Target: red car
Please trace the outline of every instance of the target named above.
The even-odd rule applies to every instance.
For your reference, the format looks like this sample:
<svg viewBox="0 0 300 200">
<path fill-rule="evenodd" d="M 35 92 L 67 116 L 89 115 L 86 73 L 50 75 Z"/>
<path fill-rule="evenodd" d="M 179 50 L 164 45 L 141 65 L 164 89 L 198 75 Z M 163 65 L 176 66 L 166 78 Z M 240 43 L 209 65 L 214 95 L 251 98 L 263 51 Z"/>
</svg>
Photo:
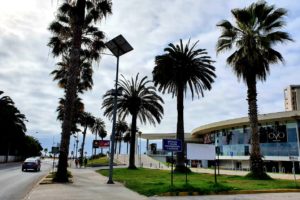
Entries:
<svg viewBox="0 0 300 200">
<path fill-rule="evenodd" d="M 22 167 L 22 171 L 32 170 L 36 171 L 40 171 L 41 164 L 40 163 L 39 159 L 33 158 L 28 158 L 23 162 Z"/>
</svg>

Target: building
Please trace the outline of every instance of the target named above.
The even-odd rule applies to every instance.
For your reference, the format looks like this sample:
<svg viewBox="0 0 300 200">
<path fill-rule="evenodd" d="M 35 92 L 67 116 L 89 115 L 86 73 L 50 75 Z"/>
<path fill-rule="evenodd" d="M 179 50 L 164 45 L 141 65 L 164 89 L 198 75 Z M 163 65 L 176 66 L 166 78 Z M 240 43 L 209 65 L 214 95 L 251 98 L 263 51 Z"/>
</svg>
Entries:
<svg viewBox="0 0 300 200">
<path fill-rule="evenodd" d="M 300 110 L 300 85 L 291 85 L 284 89 L 284 93 L 285 111 L 287 111 Z"/>
<path fill-rule="evenodd" d="M 298 159 L 300 152 L 299 136 L 300 122 L 300 110 L 298 111 L 290 111 L 258 115 L 260 140 L 261 153 L 265 162 L 265 168 L 267 171 L 280 172 L 292 172 L 292 164 L 291 159 Z M 198 138 L 206 144 L 213 144 L 219 147 L 220 151 L 219 158 L 219 162 L 220 168 L 229 169 L 249 170 L 249 154 L 251 151 L 251 134 L 249 126 L 249 121 L 248 117 L 234 119 L 217 122 L 198 127 L 191 132 L 192 137 Z M 297 164 L 295 168 L 299 172 L 299 165 Z"/>
<path fill-rule="evenodd" d="M 300 172 L 300 166 L 298 163 L 300 156 L 300 85 L 291 85 L 284 90 L 285 112 L 281 112 L 258 115 L 260 142 L 260 149 L 263 157 L 265 170 L 271 172 L 291 173 L 293 168 L 293 162 L 297 161 L 295 168 L 296 172 Z M 249 163 L 251 148 L 251 134 L 248 117 L 243 117 L 234 119 L 226 120 L 204 125 L 196 128 L 189 134 L 185 134 L 185 146 L 187 143 L 210 144 L 215 146 L 219 153 L 216 155 L 220 168 L 226 169 L 245 170 L 250 170 L 250 163 Z M 141 137 L 147 140 L 147 145 L 149 140 L 155 139 L 175 138 L 175 134 L 145 134 Z M 209 167 L 214 164 L 214 161 L 202 160 L 191 160 L 190 163 L 195 163 L 204 167 Z M 150 148 L 148 155 L 160 154 L 160 160 L 167 156 L 167 152 L 155 149 L 155 154 Z"/>
</svg>

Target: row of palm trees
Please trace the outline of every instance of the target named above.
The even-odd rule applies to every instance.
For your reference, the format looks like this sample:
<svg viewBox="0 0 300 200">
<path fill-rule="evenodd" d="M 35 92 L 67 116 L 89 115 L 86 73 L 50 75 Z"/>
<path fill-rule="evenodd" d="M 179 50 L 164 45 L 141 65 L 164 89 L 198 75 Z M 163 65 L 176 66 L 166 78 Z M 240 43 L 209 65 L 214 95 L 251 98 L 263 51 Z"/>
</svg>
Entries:
<svg viewBox="0 0 300 200">
<path fill-rule="evenodd" d="M 31 156 L 38 156 L 42 148 L 38 140 L 30 136 L 26 136 L 26 118 L 24 114 L 22 114 L 15 104 L 11 97 L 4 95 L 4 91 L 0 91 L 0 131 L 1 129 L 0 138 L 0 155 L 5 155 L 5 162 L 8 162 L 8 156 L 11 155 L 20 156 L 24 158 Z"/>
<path fill-rule="evenodd" d="M 184 97 L 189 90 L 192 96 L 204 97 L 204 90 L 210 90 L 216 76 L 214 62 L 204 49 L 196 49 L 197 42 L 191 45 L 190 40 L 185 44 L 181 39 L 179 44 L 170 44 L 164 49 L 164 53 L 155 57 L 155 65 L 152 73 L 154 86 L 150 85 L 151 81 L 145 76 L 140 79 L 138 73 L 135 78 L 127 79 L 123 76 L 118 86 L 123 92 L 117 101 L 118 118 L 122 120 L 131 115 L 131 132 L 130 143 L 135 144 L 135 136 L 137 128 L 137 120 L 144 124 L 148 122 L 154 125 L 162 120 L 163 112 L 163 99 L 157 94 L 156 89 L 163 93 L 169 93 L 177 99 L 177 124 L 176 137 L 184 142 Z M 264 177 L 262 162 L 259 146 L 257 115 L 257 92 L 256 85 L 257 81 L 265 81 L 270 71 L 270 65 L 284 60 L 281 54 L 273 48 L 276 44 L 292 40 L 289 34 L 280 30 L 284 25 L 284 17 L 288 11 L 281 8 L 277 9 L 262 0 L 242 9 L 233 9 L 232 13 L 235 20 L 234 24 L 226 20 L 221 21 L 217 26 L 221 28 L 222 33 L 217 42 L 217 53 L 229 50 L 233 50 L 232 54 L 228 57 L 227 62 L 232 68 L 237 77 L 246 83 L 248 90 L 247 100 L 249 107 L 249 121 L 252 132 L 252 147 L 250 159 L 251 163 L 251 171 L 254 177 L 259 178 Z M 69 144 L 69 139 L 75 124 L 76 110 L 80 108 L 76 103 L 78 99 L 78 93 L 82 92 L 82 80 L 88 76 L 82 74 L 93 61 L 99 59 L 99 54 L 104 47 L 103 42 L 104 34 L 100 34 L 95 27 L 87 25 L 90 23 L 99 21 L 111 13 L 111 1 L 105 0 L 98 1 L 86 0 L 79 0 L 63 4 L 58 13 L 56 21 L 49 26 L 54 35 L 49 44 L 53 50 L 53 54 L 61 57 L 66 66 L 64 80 L 62 84 L 65 85 L 65 100 L 63 106 L 64 112 L 63 117 L 61 147 L 57 177 L 57 181 L 67 181 L 66 174 L 67 161 L 66 156 Z M 104 115 L 111 119 L 113 112 L 113 95 L 107 91 L 103 98 L 102 109 L 104 109 Z M 176 171 L 184 171 L 184 151 L 177 154 Z M 129 168 L 135 168 L 134 161 L 134 145 L 130 146 Z M 89 36 L 97 37 L 96 44 Z M 83 86 L 92 86 L 91 81 Z M 88 74 L 93 74 L 90 69 Z"/>
</svg>

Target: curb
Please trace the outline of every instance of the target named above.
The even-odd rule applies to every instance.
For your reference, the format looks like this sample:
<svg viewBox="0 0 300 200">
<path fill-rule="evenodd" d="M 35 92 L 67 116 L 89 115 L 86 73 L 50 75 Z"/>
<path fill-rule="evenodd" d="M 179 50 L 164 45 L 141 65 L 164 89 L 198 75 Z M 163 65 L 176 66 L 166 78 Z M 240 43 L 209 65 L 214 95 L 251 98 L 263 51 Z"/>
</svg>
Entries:
<svg viewBox="0 0 300 200">
<path fill-rule="evenodd" d="M 243 194 L 252 194 L 269 193 L 284 193 L 295 192 L 299 192 L 300 194 L 300 189 L 274 189 L 272 190 L 250 190 L 232 191 L 225 192 L 211 193 L 205 194 L 198 192 L 170 192 L 164 193 L 157 196 L 194 196 L 211 195 L 226 195 Z"/>
<path fill-rule="evenodd" d="M 47 174 L 46 174 L 40 179 L 33 184 L 32 185 L 31 190 L 30 188 L 30 192 L 29 190 L 28 193 L 24 196 L 23 200 L 28 200 L 29 198 L 30 193 L 32 192 L 34 188 L 36 188 L 39 184 L 40 186 L 40 183 L 44 180 L 47 175 L 48 177 L 48 175 L 50 171 L 49 170 Z"/>
</svg>

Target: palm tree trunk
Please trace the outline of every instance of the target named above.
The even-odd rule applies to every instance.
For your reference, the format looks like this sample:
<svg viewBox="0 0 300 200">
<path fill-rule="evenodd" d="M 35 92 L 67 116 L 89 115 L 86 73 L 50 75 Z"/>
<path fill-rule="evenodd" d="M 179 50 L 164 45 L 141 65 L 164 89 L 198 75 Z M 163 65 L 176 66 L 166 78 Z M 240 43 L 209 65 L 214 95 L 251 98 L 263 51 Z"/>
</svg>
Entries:
<svg viewBox="0 0 300 200">
<path fill-rule="evenodd" d="M 84 147 L 85 143 L 86 133 L 88 125 L 86 124 L 85 128 L 83 132 L 83 138 L 81 148 L 81 159 L 80 157 L 81 161 L 80 163 L 83 163 L 84 157 Z"/>
<path fill-rule="evenodd" d="M 68 157 L 70 138 L 73 120 L 75 100 L 76 99 L 78 80 L 77 78 L 80 72 L 80 54 L 82 34 L 82 28 L 84 20 L 85 10 L 85 6 L 86 0 L 78 0 L 76 6 L 76 11 L 72 17 L 72 28 L 74 34 L 72 40 L 72 46 L 70 54 L 70 67 L 68 73 L 68 77 L 66 91 L 66 99 L 64 107 L 65 108 L 64 117 L 62 125 L 62 133 L 60 145 L 60 150 L 58 168 L 55 180 L 59 182 L 68 182 L 67 168 L 68 166 Z"/>
<path fill-rule="evenodd" d="M 247 80 L 248 92 L 247 90 L 248 100 L 248 104 L 249 108 L 248 113 L 249 117 L 250 127 L 252 134 L 251 141 L 252 149 L 251 147 L 250 161 L 250 165 L 251 171 L 254 177 L 261 178 L 264 174 L 262 157 L 260 153 L 260 147 L 258 129 L 257 105 L 257 98 L 256 81 L 255 76 L 248 79 Z"/>
<path fill-rule="evenodd" d="M 185 158 L 184 159 L 185 151 L 184 145 L 185 147 L 184 138 L 184 97 L 184 89 L 182 84 L 179 84 L 178 88 L 177 99 L 177 113 L 178 111 L 177 120 L 177 127 L 176 138 L 182 141 L 183 149 L 182 147 L 182 152 L 177 152 L 177 159 L 175 171 L 180 172 L 185 172 L 185 166 L 184 164 Z"/>
<path fill-rule="evenodd" d="M 122 137 L 121 137 L 119 141 L 119 154 L 121 154 L 121 149 Z"/>
<path fill-rule="evenodd" d="M 137 115 L 133 114 L 135 115 L 132 115 L 132 120 L 131 131 L 130 144 L 130 148 L 129 163 L 129 167 L 127 168 L 132 169 L 136 169 L 135 162 L 135 147 L 136 131 L 136 127 Z"/>
<path fill-rule="evenodd" d="M 126 144 L 127 142 L 127 149 L 126 153 L 128 154 L 128 144 L 129 142 L 127 140 Z"/>
</svg>

